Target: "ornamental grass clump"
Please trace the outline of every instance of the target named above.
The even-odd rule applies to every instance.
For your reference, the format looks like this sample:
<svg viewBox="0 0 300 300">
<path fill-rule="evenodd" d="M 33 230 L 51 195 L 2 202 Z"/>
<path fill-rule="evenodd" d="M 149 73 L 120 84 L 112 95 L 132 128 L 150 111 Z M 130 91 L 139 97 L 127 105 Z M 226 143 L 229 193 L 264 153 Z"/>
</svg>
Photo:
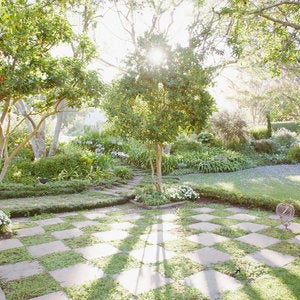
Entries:
<svg viewBox="0 0 300 300">
<path fill-rule="evenodd" d="M 4 234 L 11 233 L 12 231 L 12 226 L 10 218 L 1 210 L 0 211 L 0 234 Z"/>
</svg>

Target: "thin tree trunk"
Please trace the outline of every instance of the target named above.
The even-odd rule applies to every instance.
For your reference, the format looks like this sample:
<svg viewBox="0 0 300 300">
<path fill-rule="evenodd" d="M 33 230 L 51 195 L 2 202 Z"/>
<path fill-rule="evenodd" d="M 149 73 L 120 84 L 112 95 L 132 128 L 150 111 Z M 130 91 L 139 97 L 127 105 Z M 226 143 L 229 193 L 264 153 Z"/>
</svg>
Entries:
<svg viewBox="0 0 300 300">
<path fill-rule="evenodd" d="M 157 143 L 156 146 L 156 150 L 155 148 L 156 154 L 156 165 L 157 183 L 157 191 L 161 192 L 162 190 L 162 145 L 161 143 Z"/>
<path fill-rule="evenodd" d="M 159 191 L 159 189 L 156 178 L 155 177 L 155 171 L 152 159 L 151 150 L 151 146 L 150 142 L 147 142 L 147 146 L 149 158 L 151 170 L 151 173 L 152 181 L 157 191 L 158 189 Z"/>
<path fill-rule="evenodd" d="M 63 120 L 64 112 L 59 112 L 56 117 L 57 117 L 56 123 L 53 140 L 52 141 L 48 155 L 48 157 L 50 157 L 54 155 L 57 148 L 58 143 L 59 139 L 60 131 L 61 133 L 62 124 Z"/>
</svg>

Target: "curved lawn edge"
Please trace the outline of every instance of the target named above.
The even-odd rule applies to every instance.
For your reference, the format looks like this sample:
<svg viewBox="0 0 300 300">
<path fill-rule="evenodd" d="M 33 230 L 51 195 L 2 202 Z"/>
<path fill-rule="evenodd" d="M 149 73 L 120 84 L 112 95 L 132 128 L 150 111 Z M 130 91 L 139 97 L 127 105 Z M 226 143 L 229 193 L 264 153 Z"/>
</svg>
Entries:
<svg viewBox="0 0 300 300">
<path fill-rule="evenodd" d="M 255 197 L 246 195 L 239 193 L 232 192 L 221 189 L 217 189 L 209 187 L 200 187 L 196 185 L 193 185 L 193 188 L 198 192 L 200 196 L 200 201 L 202 197 L 214 200 L 224 204 L 228 204 L 242 206 L 246 208 L 257 208 L 275 212 L 277 205 L 283 201 L 277 199 L 265 197 Z M 293 205 L 295 209 L 295 215 L 300 216 L 300 201 L 291 200 L 287 200 L 283 202 L 289 203 Z"/>
</svg>

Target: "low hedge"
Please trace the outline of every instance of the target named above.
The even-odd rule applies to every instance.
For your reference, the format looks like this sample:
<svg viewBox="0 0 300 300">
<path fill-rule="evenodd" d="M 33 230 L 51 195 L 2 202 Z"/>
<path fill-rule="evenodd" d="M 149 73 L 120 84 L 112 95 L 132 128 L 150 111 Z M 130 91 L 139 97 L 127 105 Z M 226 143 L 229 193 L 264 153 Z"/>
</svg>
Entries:
<svg viewBox="0 0 300 300">
<path fill-rule="evenodd" d="M 276 200 L 271 198 L 263 197 L 253 197 L 238 193 L 230 192 L 225 190 L 208 187 L 200 188 L 196 186 L 193 186 L 194 190 L 198 192 L 201 200 L 201 196 L 202 197 L 213 199 L 227 204 L 238 205 L 248 208 L 256 208 L 263 209 L 275 212 L 277 205 L 283 201 Z M 300 201 L 287 200 L 287 202 L 293 205 L 295 209 L 295 215 L 300 216 Z"/>
<path fill-rule="evenodd" d="M 24 208 L 17 209 L 13 209 L 9 210 L 10 216 L 15 218 L 18 217 L 27 217 L 45 213 L 58 213 L 78 211 L 88 209 L 98 208 L 112 206 L 127 203 L 131 198 L 132 200 L 132 195 L 116 198 L 103 199 L 99 199 L 99 201 L 83 203 L 77 203 L 70 205 L 62 204 L 52 205 L 54 204 L 48 205 L 42 205 L 38 207 L 28 206 L 25 211 Z"/>
<path fill-rule="evenodd" d="M 61 182 L 49 182 L 46 184 L 25 185 L 19 184 L 0 184 L 0 199 L 20 198 L 51 195 L 68 194 L 80 193 L 88 188 L 88 182 L 84 181 L 74 180 L 73 181 Z"/>
</svg>

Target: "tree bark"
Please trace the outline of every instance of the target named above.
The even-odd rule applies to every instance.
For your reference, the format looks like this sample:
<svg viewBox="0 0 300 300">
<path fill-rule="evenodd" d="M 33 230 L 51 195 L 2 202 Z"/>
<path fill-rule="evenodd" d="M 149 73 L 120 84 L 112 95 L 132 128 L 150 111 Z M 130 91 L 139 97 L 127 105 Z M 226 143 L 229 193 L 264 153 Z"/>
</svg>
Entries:
<svg viewBox="0 0 300 300">
<path fill-rule="evenodd" d="M 156 155 L 156 165 L 157 183 L 157 191 L 162 192 L 162 152 L 163 148 L 161 143 L 156 143 L 156 149 L 155 147 Z"/>
<path fill-rule="evenodd" d="M 54 155 L 57 148 L 58 143 L 60 134 L 62 128 L 62 124 L 64 115 L 64 111 L 60 111 L 56 116 L 57 120 L 56 119 L 56 124 L 55 128 L 54 135 L 50 148 L 48 155 L 48 157 L 50 157 Z M 60 106 L 64 106 L 66 101 L 65 100 L 61 102 Z"/>
</svg>

